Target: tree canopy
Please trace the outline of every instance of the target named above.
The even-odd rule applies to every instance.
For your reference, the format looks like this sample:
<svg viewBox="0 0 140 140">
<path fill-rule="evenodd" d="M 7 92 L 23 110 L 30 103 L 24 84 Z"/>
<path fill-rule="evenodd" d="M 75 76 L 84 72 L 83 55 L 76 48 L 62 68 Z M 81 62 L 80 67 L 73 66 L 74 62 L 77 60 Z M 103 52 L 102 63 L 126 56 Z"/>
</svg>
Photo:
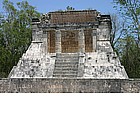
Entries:
<svg viewBox="0 0 140 140">
<path fill-rule="evenodd" d="M 31 22 L 33 17 L 39 17 L 40 15 L 40 13 L 36 11 L 35 7 L 31 6 L 27 1 L 19 2 L 18 2 L 15 7 L 14 5 L 11 1 L 7 0 L 4 0 L 3 3 L 3 12 L 0 13 L 0 77 L 7 77 L 10 71 L 14 65 L 16 65 L 19 59 L 22 55 L 27 49 L 31 42 Z"/>
<path fill-rule="evenodd" d="M 120 32 L 121 35 L 117 42 L 114 41 L 114 43 L 117 43 L 116 47 L 122 63 L 125 67 L 126 70 L 129 77 L 134 78 L 140 78 L 140 1 L 138 0 L 114 0 L 114 6 L 119 14 L 121 18 L 121 21 L 123 21 L 123 27 Z"/>
</svg>

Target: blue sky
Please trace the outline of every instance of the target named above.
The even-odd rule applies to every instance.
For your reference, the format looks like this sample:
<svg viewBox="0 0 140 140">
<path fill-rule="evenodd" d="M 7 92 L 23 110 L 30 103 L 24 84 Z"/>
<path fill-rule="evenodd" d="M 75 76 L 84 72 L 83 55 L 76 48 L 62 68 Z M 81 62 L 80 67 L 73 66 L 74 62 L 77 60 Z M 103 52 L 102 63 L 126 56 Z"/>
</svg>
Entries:
<svg viewBox="0 0 140 140">
<path fill-rule="evenodd" d="M 95 9 L 99 11 L 103 14 L 113 13 L 116 11 L 113 8 L 113 6 L 112 1 L 114 0 L 26 0 L 28 1 L 30 5 L 35 6 L 39 12 L 44 13 L 50 12 L 51 11 L 55 11 L 60 9 L 65 10 L 67 6 L 71 6 L 75 8 L 77 10 L 87 9 L 90 8 Z M 19 2 L 23 0 L 9 0 L 12 2 L 16 4 L 16 2 Z M 2 10 L 2 1 L 4 0 L 0 0 L 0 13 Z"/>
</svg>

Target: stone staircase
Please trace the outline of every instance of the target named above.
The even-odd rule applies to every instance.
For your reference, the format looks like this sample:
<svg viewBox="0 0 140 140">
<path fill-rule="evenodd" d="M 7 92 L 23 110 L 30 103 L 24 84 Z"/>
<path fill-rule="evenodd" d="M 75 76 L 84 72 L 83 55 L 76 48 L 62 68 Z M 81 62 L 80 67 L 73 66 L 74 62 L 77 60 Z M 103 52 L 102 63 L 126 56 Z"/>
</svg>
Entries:
<svg viewBox="0 0 140 140">
<path fill-rule="evenodd" d="M 53 77 L 72 77 L 70 78 L 74 77 L 77 77 L 78 73 L 78 67 L 79 59 L 79 55 L 76 53 L 59 53 L 61 54 L 57 54 L 56 57 L 54 70 L 53 75 Z"/>
</svg>

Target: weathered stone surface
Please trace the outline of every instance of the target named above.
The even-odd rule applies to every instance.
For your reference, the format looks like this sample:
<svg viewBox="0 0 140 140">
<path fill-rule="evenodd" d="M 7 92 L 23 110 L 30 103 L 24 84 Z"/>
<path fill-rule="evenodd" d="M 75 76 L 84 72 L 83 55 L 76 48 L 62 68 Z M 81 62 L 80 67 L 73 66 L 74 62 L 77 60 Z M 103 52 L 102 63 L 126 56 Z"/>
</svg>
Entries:
<svg viewBox="0 0 140 140">
<path fill-rule="evenodd" d="M 80 11 L 64 11 L 60 12 L 62 11 L 55 12 L 51 12 L 49 13 L 50 17 L 50 19 L 49 19 L 51 24 L 61 24 L 66 23 L 64 24 L 69 23 L 79 23 L 77 24 L 87 22 L 92 22 L 96 21 L 96 19 L 98 12 L 95 10 L 83 10 L 82 12 Z"/>
<path fill-rule="evenodd" d="M 136 80 L 132 79 L 94 79 L 68 78 L 60 78 L 62 79 L 56 78 L 13 78 L 11 79 L 1 79 L 0 82 L 0 93 L 45 93 L 134 93 L 140 93 L 140 79 Z"/>
<path fill-rule="evenodd" d="M 42 16 L 41 20 L 37 19 L 33 20 L 32 27 L 32 32 L 33 40 L 31 44 L 26 52 L 19 61 L 16 67 L 14 67 L 9 75 L 9 78 L 39 78 L 43 77 L 46 78 L 59 77 L 79 77 L 87 79 L 87 78 L 98 79 L 128 79 L 128 77 L 123 66 L 121 65 L 119 60 L 116 55 L 113 51 L 110 41 L 111 20 L 109 15 L 101 15 L 98 11 L 94 10 L 85 10 L 81 11 L 71 11 L 55 12 L 51 12 L 47 14 Z M 72 58 L 74 52 L 77 57 L 76 63 L 77 69 L 72 69 L 68 68 L 64 70 L 64 67 L 73 67 L 74 59 L 70 59 L 71 63 L 66 63 L 67 59 L 67 55 L 71 55 Z M 59 54 L 63 53 L 64 56 L 60 63 L 60 58 L 56 56 L 57 52 Z"/>
<path fill-rule="evenodd" d="M 53 73 L 53 77 L 60 77 L 58 78 L 65 77 L 77 77 L 78 72 L 78 68 L 79 58 L 78 54 L 67 53 L 63 54 L 64 53 L 60 53 L 56 55 L 55 67 Z"/>
<path fill-rule="evenodd" d="M 22 57 L 19 61 L 16 67 L 14 67 L 9 76 L 11 78 L 17 78 L 15 77 L 22 78 L 39 77 L 52 77 L 53 73 L 54 66 L 55 62 L 56 54 L 47 54 L 47 56 L 45 52 L 43 52 L 43 47 L 42 43 L 32 43 L 31 45 L 25 54 L 24 53 Z"/>
<path fill-rule="evenodd" d="M 95 52 L 91 53 L 86 53 L 84 67 L 84 76 L 82 77 L 86 78 L 105 79 L 126 79 L 127 77 L 127 75 L 124 68 L 120 63 L 115 52 L 109 52 L 111 53 L 105 52 Z"/>
<path fill-rule="evenodd" d="M 138 79 L 130 79 L 128 80 L 123 80 L 121 83 L 121 92 L 126 93 L 130 93 L 128 92 L 135 93 L 140 93 L 140 80 Z"/>
</svg>

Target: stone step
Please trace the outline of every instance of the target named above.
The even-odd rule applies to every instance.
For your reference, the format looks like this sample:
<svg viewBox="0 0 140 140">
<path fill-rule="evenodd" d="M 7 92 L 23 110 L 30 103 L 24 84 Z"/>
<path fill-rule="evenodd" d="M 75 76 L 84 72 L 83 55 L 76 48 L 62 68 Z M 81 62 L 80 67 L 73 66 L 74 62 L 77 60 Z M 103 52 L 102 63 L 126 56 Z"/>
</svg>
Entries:
<svg viewBox="0 0 140 140">
<path fill-rule="evenodd" d="M 75 53 L 57 53 L 56 56 L 79 56 L 79 54 Z"/>
<path fill-rule="evenodd" d="M 76 67 L 75 69 L 66 68 L 68 69 L 56 68 L 55 67 L 54 71 L 77 71 Z"/>
<path fill-rule="evenodd" d="M 60 58 L 56 59 L 56 62 L 69 62 L 67 63 L 72 62 L 78 62 L 80 60 L 78 59 L 58 59 Z"/>
<path fill-rule="evenodd" d="M 77 61 L 67 60 L 56 60 L 55 63 L 71 63 L 69 64 L 74 63 L 78 63 L 78 59 Z"/>
<path fill-rule="evenodd" d="M 69 56 L 70 57 L 75 56 L 79 56 L 79 54 L 75 53 L 69 53 L 71 54 L 65 53 L 59 53 L 55 55 L 59 57 L 60 56 Z"/>
<path fill-rule="evenodd" d="M 70 63 L 72 64 L 66 63 L 56 63 L 55 66 L 58 67 L 78 67 L 78 64 L 76 64 Z"/>
<path fill-rule="evenodd" d="M 55 70 L 77 70 L 78 68 L 78 66 L 72 66 L 74 67 L 70 66 L 62 67 L 63 66 L 58 66 L 53 69 Z"/>
<path fill-rule="evenodd" d="M 78 60 L 78 58 L 74 59 L 76 58 L 68 59 L 60 59 L 60 58 L 55 61 L 57 62 L 77 62 Z"/>
<path fill-rule="evenodd" d="M 56 67 L 55 66 L 54 71 L 77 71 L 78 69 L 78 67 L 72 67 L 74 68 L 70 67 L 66 67 L 64 68 L 60 67 Z"/>
<path fill-rule="evenodd" d="M 57 54 L 56 57 L 55 66 L 53 74 L 53 77 L 77 77 L 78 72 L 78 68 L 79 58 L 78 54 L 74 53 L 75 54 L 70 54 L 64 53 L 66 54 L 61 53 L 63 54 Z"/>
<path fill-rule="evenodd" d="M 77 64 L 75 63 L 70 63 L 72 64 L 68 63 L 56 63 L 55 66 L 58 67 L 78 67 L 78 62 Z"/>
<path fill-rule="evenodd" d="M 68 75 L 64 74 L 66 75 L 54 74 L 53 73 L 53 77 L 77 77 L 77 73 L 76 75 L 70 74 L 66 74 Z"/>
<path fill-rule="evenodd" d="M 62 71 L 66 70 L 67 71 L 68 70 L 77 71 L 77 67 L 55 67 L 54 71 L 55 70 L 62 70 Z"/>
<path fill-rule="evenodd" d="M 77 61 L 55 61 L 55 63 L 66 63 L 64 64 L 68 63 L 69 64 L 74 63 L 75 64 L 79 62 Z"/>
<path fill-rule="evenodd" d="M 56 73 L 61 75 L 62 74 L 77 74 L 77 71 L 54 71 L 54 74 L 56 74 Z"/>
<path fill-rule="evenodd" d="M 78 64 L 72 64 L 74 65 L 70 64 L 55 64 L 55 67 L 63 67 L 61 68 L 65 67 L 69 67 L 68 68 L 72 67 L 73 68 L 77 68 L 78 66 Z"/>
<path fill-rule="evenodd" d="M 74 73 L 70 72 L 54 72 L 53 75 L 66 75 L 64 76 L 71 75 L 77 75 L 77 72 Z"/>
<path fill-rule="evenodd" d="M 74 57 L 72 56 L 77 57 L 80 55 L 76 54 L 58 54 L 55 56 L 59 57 L 63 56 L 68 57 Z"/>
<path fill-rule="evenodd" d="M 68 59 L 75 59 L 73 58 L 78 59 L 78 56 L 57 56 L 59 57 L 55 56 L 60 59 L 65 59 L 63 58 Z"/>
</svg>

